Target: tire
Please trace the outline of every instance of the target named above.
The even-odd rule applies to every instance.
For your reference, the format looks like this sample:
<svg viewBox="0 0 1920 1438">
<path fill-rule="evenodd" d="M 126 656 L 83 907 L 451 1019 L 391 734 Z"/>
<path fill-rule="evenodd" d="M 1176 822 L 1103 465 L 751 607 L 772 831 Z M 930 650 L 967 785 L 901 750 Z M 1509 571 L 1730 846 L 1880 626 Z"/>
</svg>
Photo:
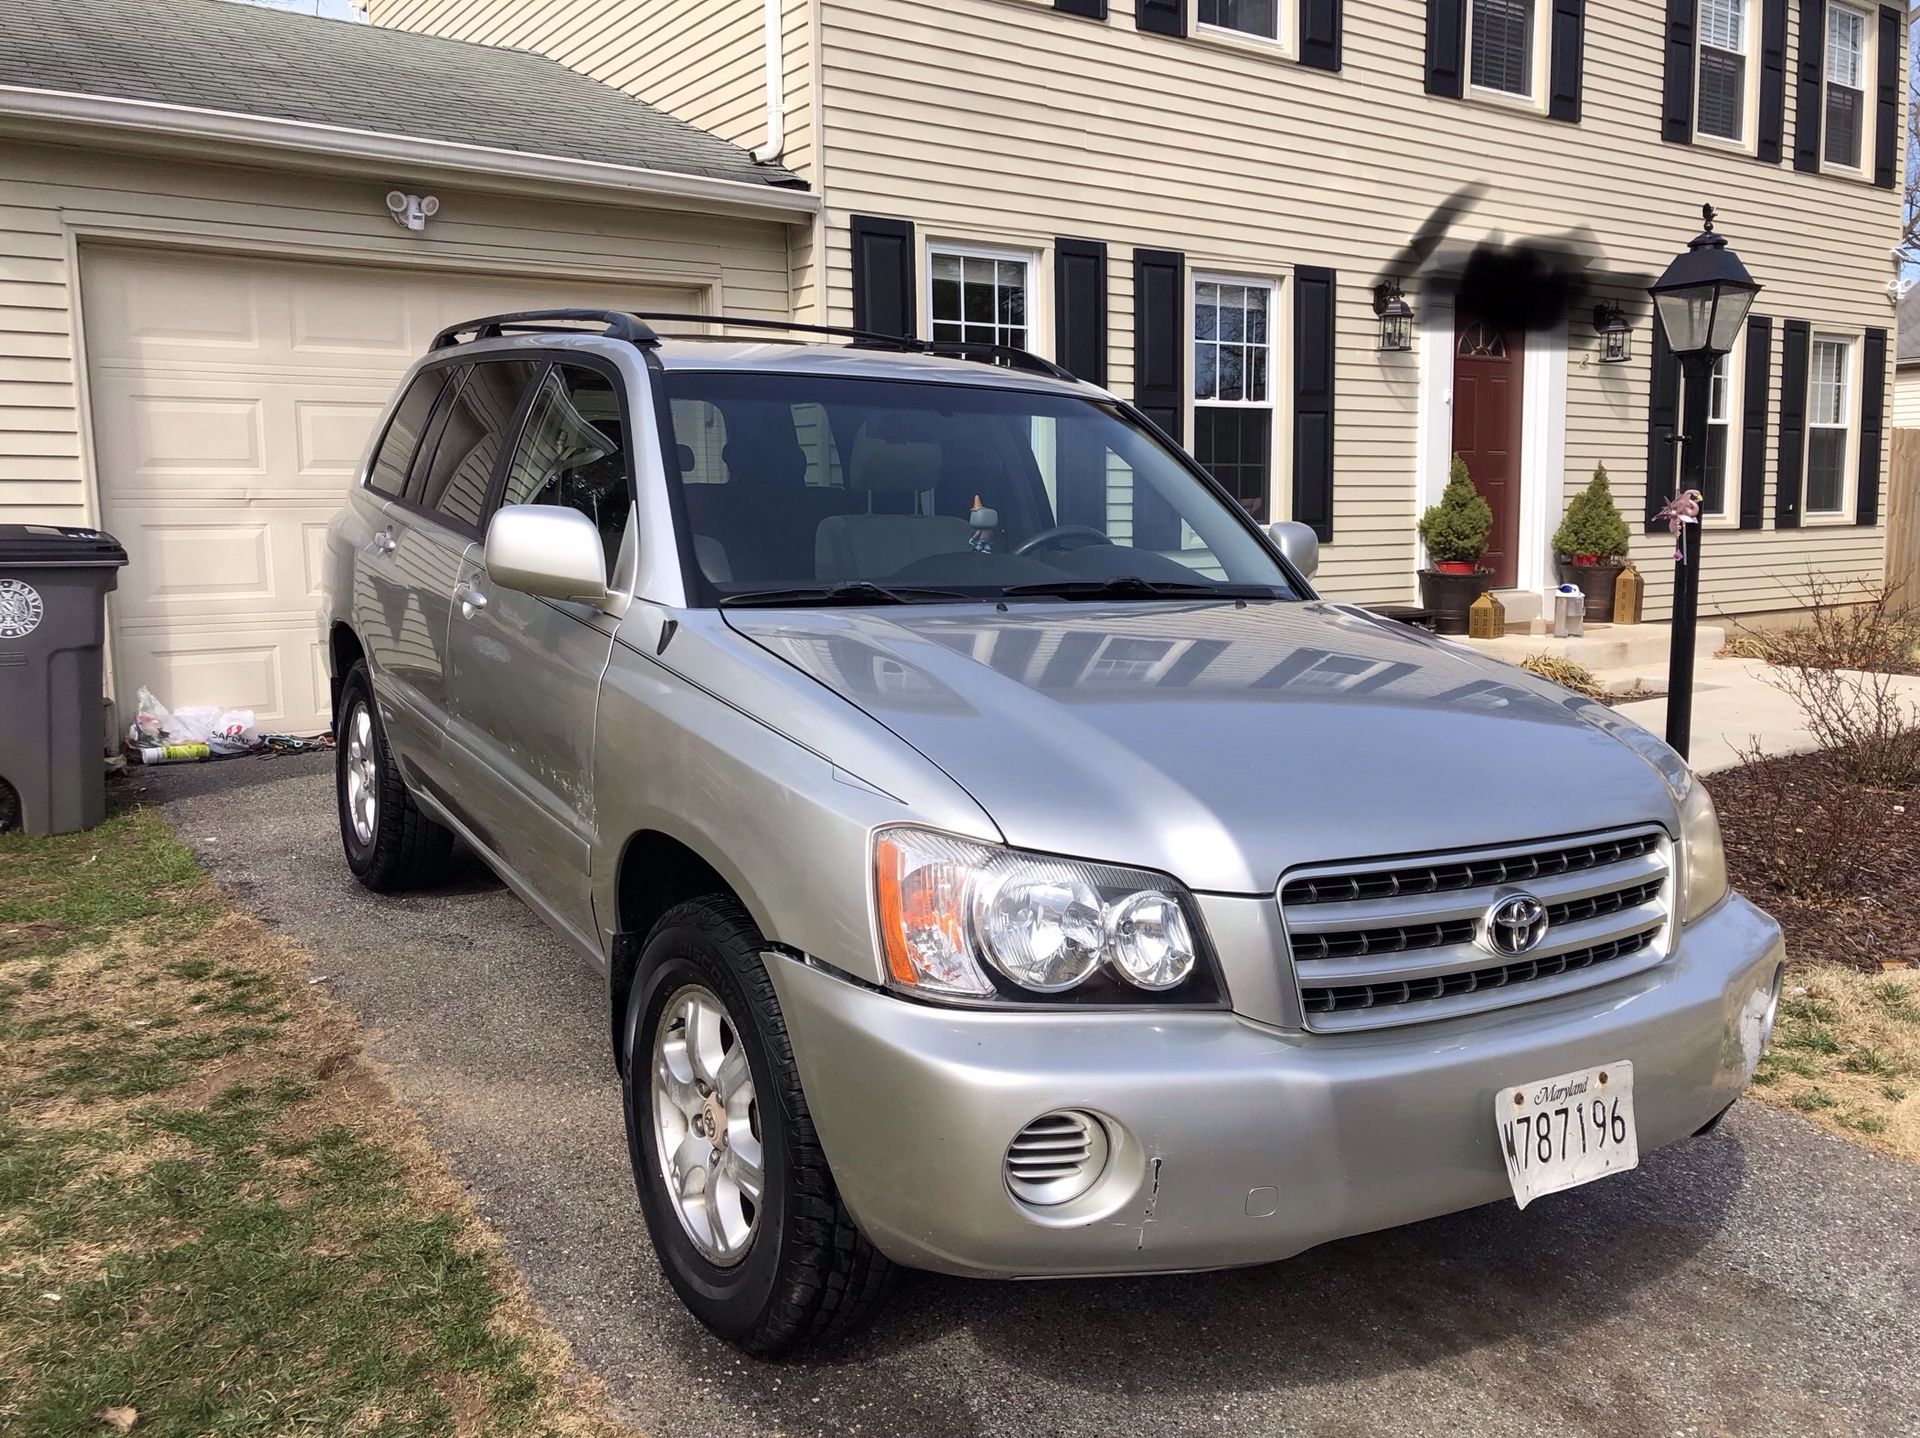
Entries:
<svg viewBox="0 0 1920 1438">
<path fill-rule="evenodd" d="M 360 883 L 373 892 L 386 893 L 429 885 L 444 876 L 452 846 L 452 833 L 423 814 L 405 788 L 383 729 L 365 661 L 357 661 L 344 679 L 336 722 L 336 796 L 341 835 L 348 866 Z"/>
<path fill-rule="evenodd" d="M 667 1278 L 690 1311 L 715 1334 L 752 1355 L 769 1356 L 852 1329 L 873 1312 L 888 1286 L 892 1265 L 859 1232 L 841 1201 L 811 1121 L 775 992 L 759 955 L 765 941 L 740 904 L 725 895 L 683 902 L 665 914 L 647 937 L 623 1026 L 623 1098 L 630 1155 L 640 1202 L 654 1248 Z M 697 1160 L 680 1168 L 700 1191 L 686 1201 L 674 1195 L 663 1145 L 684 1153 L 683 1143 Z M 747 1199 L 752 1171 L 749 1139 L 760 1154 L 760 1201 Z M 711 1126 L 701 1131 L 682 1102 L 705 1103 Z M 725 1054 L 719 1064 L 695 1062 L 700 1049 Z M 723 1123 L 726 1143 L 714 1149 L 708 1135 Z M 659 1073 L 663 1060 L 676 1076 L 670 1085 Z M 706 1028 L 710 1006 L 719 1009 L 714 1028 Z M 752 1089 L 743 1101 L 742 1070 Z M 687 1037 L 697 1024 L 708 1038 Z"/>
</svg>

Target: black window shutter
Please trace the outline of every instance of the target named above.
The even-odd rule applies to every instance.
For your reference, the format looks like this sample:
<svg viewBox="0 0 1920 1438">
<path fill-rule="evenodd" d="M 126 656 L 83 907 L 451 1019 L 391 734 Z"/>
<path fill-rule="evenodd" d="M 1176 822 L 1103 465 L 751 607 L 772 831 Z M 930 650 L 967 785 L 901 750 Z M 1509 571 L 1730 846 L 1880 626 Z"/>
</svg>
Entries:
<svg viewBox="0 0 1920 1438">
<path fill-rule="evenodd" d="M 1875 150 L 1874 183 L 1881 188 L 1893 188 L 1895 181 L 1895 159 L 1900 121 L 1901 43 L 1906 11 L 1883 8 L 1879 10 L 1878 42 L 1878 88 L 1875 118 Z"/>
<path fill-rule="evenodd" d="M 1107 251 L 1104 243 L 1061 237 L 1055 243 L 1055 360 L 1085 381 L 1104 387 L 1107 383 Z"/>
<path fill-rule="evenodd" d="M 1186 33 L 1186 12 L 1188 0 L 1138 0 L 1136 7 L 1136 23 L 1138 29 L 1163 35 L 1182 36 Z"/>
<path fill-rule="evenodd" d="M 1679 365 L 1670 349 L 1663 326 L 1656 320 L 1652 327 L 1652 345 L 1649 392 L 1645 528 L 1648 533 L 1665 531 L 1666 523 L 1652 518 L 1672 497 L 1676 471 L 1675 436 L 1677 432 L 1680 385 Z"/>
<path fill-rule="evenodd" d="M 1177 442 L 1184 439 L 1185 383 L 1185 257 L 1179 252 L 1138 249 L 1134 250 L 1134 400 L 1141 412 Z M 1179 547 L 1181 521 L 1172 506 L 1147 484 L 1133 485 L 1133 544 L 1142 548 L 1168 550 Z"/>
<path fill-rule="evenodd" d="M 1299 57 L 1302 65 L 1329 71 L 1340 71 L 1343 21 L 1343 0 L 1301 0 Z"/>
<path fill-rule="evenodd" d="M 1454 97 L 1462 96 L 1465 49 L 1465 0 L 1428 0 L 1427 10 L 1425 91 L 1430 94 Z"/>
<path fill-rule="evenodd" d="M 1086 18 L 1104 21 L 1107 17 L 1107 0 L 1053 0 L 1053 6 L 1057 11 Z"/>
<path fill-rule="evenodd" d="M 1741 444 L 1741 472 L 1738 520 L 1741 529 L 1761 529 L 1764 523 L 1765 455 L 1770 396 L 1772 326 L 1769 317 L 1750 315 L 1746 327 Z"/>
<path fill-rule="evenodd" d="M 1662 138 L 1668 141 L 1685 143 L 1691 140 L 1693 132 L 1696 0 L 1666 0 L 1665 67 L 1663 93 Z"/>
<path fill-rule="evenodd" d="M 855 215 L 851 221 L 853 304 L 853 327 L 890 335 L 909 336 L 916 334 L 916 315 L 914 269 L 914 233 L 912 225 L 904 221 Z"/>
<path fill-rule="evenodd" d="M 1776 479 L 1775 528 L 1792 528 L 1800 526 L 1804 471 L 1804 439 L 1810 340 L 1810 326 L 1807 321 L 1789 320 L 1783 323 L 1781 390 Z"/>
<path fill-rule="evenodd" d="M 1760 81 L 1757 123 L 1757 157 L 1765 163 L 1779 163 L 1783 152 L 1786 58 L 1787 0 L 1762 0 L 1760 28 Z"/>
<path fill-rule="evenodd" d="M 1819 168 L 1826 0 L 1800 0 L 1799 12 L 1798 59 L 1796 80 L 1794 168 L 1799 171 L 1817 172 Z"/>
<path fill-rule="evenodd" d="M 1553 120 L 1577 123 L 1581 117 L 1581 97 L 1583 64 L 1585 0 L 1553 0 L 1549 58 L 1548 115 Z"/>
<path fill-rule="evenodd" d="M 1298 267 L 1294 277 L 1294 438 L 1292 519 L 1311 526 L 1323 544 L 1334 538 L 1334 423 L 1337 278 L 1332 268 Z"/>
<path fill-rule="evenodd" d="M 1861 414 L 1856 522 L 1861 525 L 1878 524 L 1880 480 L 1886 399 L 1888 330 L 1870 327 L 1865 331 L 1863 348 Z M 1882 44 L 1887 43 L 1883 27 Z M 1882 15 L 1897 13 L 1883 10 Z"/>
</svg>

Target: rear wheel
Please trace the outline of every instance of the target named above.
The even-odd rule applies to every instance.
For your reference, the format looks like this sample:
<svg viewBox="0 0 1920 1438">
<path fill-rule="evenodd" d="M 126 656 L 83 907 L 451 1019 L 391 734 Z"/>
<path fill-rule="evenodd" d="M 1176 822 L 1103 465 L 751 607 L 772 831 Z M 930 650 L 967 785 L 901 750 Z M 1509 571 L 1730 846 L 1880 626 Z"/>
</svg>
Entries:
<svg viewBox="0 0 1920 1438">
<path fill-rule="evenodd" d="M 811 1123 L 776 996 L 759 954 L 765 943 L 745 910 L 728 897 L 712 896 L 679 905 L 662 917 L 647 940 L 623 1028 L 624 1098 L 630 1154 L 639 1198 L 661 1266 L 684 1303 L 710 1330 L 749 1352 L 768 1356 L 851 1327 L 868 1315 L 884 1293 L 891 1265 L 859 1232 L 841 1202 Z"/>
<path fill-rule="evenodd" d="M 378 893 L 428 885 L 443 875 L 452 846 L 452 834 L 420 811 L 400 778 L 378 714 L 365 662 L 356 662 L 343 682 L 336 724 L 336 786 L 341 835 L 349 868 L 364 886 Z"/>
</svg>

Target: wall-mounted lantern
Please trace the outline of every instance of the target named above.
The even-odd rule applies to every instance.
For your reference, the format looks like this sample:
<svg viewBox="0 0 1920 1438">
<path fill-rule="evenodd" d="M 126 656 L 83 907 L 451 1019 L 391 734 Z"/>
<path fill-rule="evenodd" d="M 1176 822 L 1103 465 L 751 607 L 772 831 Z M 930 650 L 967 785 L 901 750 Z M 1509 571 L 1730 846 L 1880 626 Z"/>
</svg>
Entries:
<svg viewBox="0 0 1920 1438">
<path fill-rule="evenodd" d="M 1390 281 L 1375 286 L 1373 307 L 1380 321 L 1379 350 L 1383 352 L 1403 352 L 1412 350 L 1412 330 L 1414 314 L 1404 297 L 1400 285 Z"/>
<path fill-rule="evenodd" d="M 1594 331 L 1601 337 L 1600 364 L 1627 364 L 1631 357 L 1631 328 L 1619 304 L 1612 302 L 1605 302 L 1595 307 L 1593 314 Z"/>
</svg>

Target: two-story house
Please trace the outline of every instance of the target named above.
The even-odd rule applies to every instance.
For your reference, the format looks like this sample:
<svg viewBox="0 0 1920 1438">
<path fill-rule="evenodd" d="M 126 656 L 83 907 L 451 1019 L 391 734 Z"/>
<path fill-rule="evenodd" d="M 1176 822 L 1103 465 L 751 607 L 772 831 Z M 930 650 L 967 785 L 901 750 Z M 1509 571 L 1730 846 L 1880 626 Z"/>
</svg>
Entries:
<svg viewBox="0 0 1920 1438">
<path fill-rule="evenodd" d="M 1764 289 L 1744 335 L 1713 380 L 1704 605 L 1735 615 L 1791 606 L 1793 577 L 1810 565 L 1838 580 L 1878 575 L 1892 313 L 1887 292 L 1903 168 L 1903 10 L 1850 0 L 823 0 L 368 0 L 375 23 L 539 50 L 791 168 L 824 202 L 809 225 L 788 230 L 795 319 L 1022 344 L 1130 397 L 1187 445 L 1258 516 L 1310 521 L 1324 539 L 1322 585 L 1334 596 L 1372 602 L 1409 601 L 1421 560 L 1414 524 L 1459 452 L 1496 514 L 1488 560 L 1503 587 L 1536 592 L 1553 582 L 1549 541 L 1568 496 L 1603 462 L 1630 522 L 1649 514 L 1674 487 L 1679 376 L 1653 321 L 1645 287 L 1697 229 L 1706 202 Z M 1635 540 L 1654 617 L 1665 611 L 1672 571 L 1665 531 Z M 1378 315 L 1396 285 L 1414 314 L 1405 340 Z"/>
</svg>

